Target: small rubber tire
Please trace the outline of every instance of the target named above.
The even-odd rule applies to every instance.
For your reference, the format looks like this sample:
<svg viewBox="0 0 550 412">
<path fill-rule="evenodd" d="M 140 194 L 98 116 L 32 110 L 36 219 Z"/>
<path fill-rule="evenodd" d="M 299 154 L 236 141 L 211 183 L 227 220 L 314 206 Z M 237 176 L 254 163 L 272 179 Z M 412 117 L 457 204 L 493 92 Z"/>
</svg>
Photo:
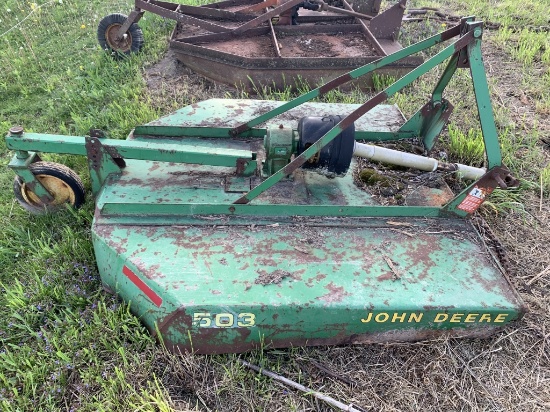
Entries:
<svg viewBox="0 0 550 412">
<path fill-rule="evenodd" d="M 124 38 L 119 41 L 116 38 L 117 32 L 127 19 L 126 15 L 115 13 L 116 14 L 111 14 L 103 18 L 98 25 L 97 34 L 98 41 L 101 47 L 108 52 L 128 55 L 140 51 L 144 44 L 143 32 L 136 23 L 132 23 Z"/>
<path fill-rule="evenodd" d="M 19 176 L 15 176 L 13 188 L 16 199 L 26 210 L 33 214 L 43 214 L 55 212 L 64 209 L 67 204 L 74 208 L 78 208 L 84 203 L 85 197 L 85 192 L 83 184 L 80 178 L 74 171 L 67 167 L 57 163 L 40 161 L 29 165 L 29 169 L 53 197 L 52 201 L 46 202 L 42 201 L 28 186 Z"/>
</svg>

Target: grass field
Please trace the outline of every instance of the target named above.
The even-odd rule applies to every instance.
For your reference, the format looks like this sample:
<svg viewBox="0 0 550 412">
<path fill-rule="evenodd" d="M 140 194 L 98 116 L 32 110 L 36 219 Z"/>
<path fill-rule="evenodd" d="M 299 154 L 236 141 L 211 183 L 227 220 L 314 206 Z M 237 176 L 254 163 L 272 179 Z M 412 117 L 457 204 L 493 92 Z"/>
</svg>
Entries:
<svg viewBox="0 0 550 412">
<path fill-rule="evenodd" d="M 410 0 L 409 7 L 435 6 L 455 15 L 476 15 L 492 24 L 484 36 L 484 55 L 505 162 L 523 182 L 518 190 L 494 193 L 481 212 L 508 251 L 510 278 L 530 309 L 522 321 L 487 340 L 444 339 L 420 343 L 257 351 L 239 355 L 196 356 L 166 354 L 124 304 L 102 290 L 90 240 L 93 203 L 91 197 L 82 209 L 49 216 L 31 216 L 13 200 L 13 172 L 6 167 L 12 156 L 0 138 L 0 411 L 45 411 L 300 410 L 332 410 L 324 403 L 248 370 L 237 361 L 241 358 L 272 370 L 348 404 L 375 411 L 416 410 L 529 411 L 550 409 L 550 211 L 550 53 L 548 0 L 479 0 L 449 1 Z M 103 16 L 116 12 L 129 13 L 133 1 L 73 0 L 36 1 L 4 0 L 0 6 L 0 136 L 13 125 L 23 125 L 27 131 L 83 135 L 92 127 L 104 129 L 113 137 L 124 138 L 135 125 L 148 122 L 179 107 L 210 96 L 241 96 L 239 92 L 215 85 L 179 67 L 177 84 L 161 74 L 159 87 L 148 88 L 148 76 L 165 54 L 172 23 L 147 13 L 140 23 L 147 43 L 142 53 L 126 59 L 111 59 L 96 44 L 96 25 Z M 453 80 L 448 99 L 457 104 L 441 143 L 452 161 L 480 162 L 475 142 L 479 133 L 466 71 Z M 392 99 L 409 115 L 424 101 L 431 85 L 428 77 Z M 447 23 L 433 20 L 404 24 L 404 44 L 440 30 Z M 44 156 L 74 168 L 82 177 L 87 188 L 91 187 L 83 158 L 65 156 Z M 331 96 L 336 100 L 364 102 L 366 96 L 359 92 Z M 286 99 L 291 93 L 280 94 L 262 90 L 261 97 Z"/>
</svg>

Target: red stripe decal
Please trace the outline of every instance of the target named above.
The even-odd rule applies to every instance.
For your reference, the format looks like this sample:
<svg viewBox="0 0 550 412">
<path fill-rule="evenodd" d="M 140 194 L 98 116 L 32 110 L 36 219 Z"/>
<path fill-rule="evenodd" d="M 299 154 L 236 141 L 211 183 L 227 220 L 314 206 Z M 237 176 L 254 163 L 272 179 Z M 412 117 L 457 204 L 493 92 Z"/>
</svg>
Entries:
<svg viewBox="0 0 550 412">
<path fill-rule="evenodd" d="M 162 303 L 162 298 L 157 294 L 146 284 L 133 272 L 125 265 L 123 268 L 123 274 L 139 288 L 157 307 L 160 307 Z"/>
</svg>

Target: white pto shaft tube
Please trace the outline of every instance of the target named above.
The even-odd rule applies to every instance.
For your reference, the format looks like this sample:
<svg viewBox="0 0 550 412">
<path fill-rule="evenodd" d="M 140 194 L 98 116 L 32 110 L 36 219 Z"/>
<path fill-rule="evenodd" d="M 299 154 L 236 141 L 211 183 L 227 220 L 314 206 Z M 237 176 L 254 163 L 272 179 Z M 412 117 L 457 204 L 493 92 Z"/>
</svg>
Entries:
<svg viewBox="0 0 550 412">
<path fill-rule="evenodd" d="M 477 180 L 486 173 L 486 169 L 473 167 L 456 163 L 449 163 L 441 162 L 435 159 L 409 153 L 361 143 L 355 142 L 354 151 L 353 155 L 356 156 L 380 162 L 393 164 L 401 166 L 408 167 L 430 172 L 437 170 L 441 170 L 453 172 L 460 172 L 464 179 Z"/>
</svg>

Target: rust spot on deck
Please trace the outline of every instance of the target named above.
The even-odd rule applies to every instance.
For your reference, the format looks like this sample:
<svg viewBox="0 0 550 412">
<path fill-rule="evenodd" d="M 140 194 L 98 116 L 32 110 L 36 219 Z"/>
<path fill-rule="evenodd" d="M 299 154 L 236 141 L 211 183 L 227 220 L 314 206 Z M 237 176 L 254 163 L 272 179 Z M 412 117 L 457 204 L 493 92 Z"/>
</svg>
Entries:
<svg viewBox="0 0 550 412">
<path fill-rule="evenodd" d="M 380 281 L 390 280 L 394 280 L 394 276 L 393 273 L 389 272 L 387 273 L 386 273 L 377 277 L 377 280 Z"/>
<path fill-rule="evenodd" d="M 326 294 L 318 298 L 318 299 L 322 300 L 327 303 L 340 302 L 344 299 L 345 296 L 349 296 L 351 294 L 345 291 L 344 287 L 335 285 L 333 281 L 324 287 L 330 291 Z"/>
<path fill-rule="evenodd" d="M 257 284 L 263 285 L 276 284 L 280 284 L 285 278 L 293 276 L 291 273 L 280 269 L 278 269 L 272 272 L 268 272 L 264 270 L 258 270 L 259 276 L 255 279 L 254 283 Z"/>
</svg>

